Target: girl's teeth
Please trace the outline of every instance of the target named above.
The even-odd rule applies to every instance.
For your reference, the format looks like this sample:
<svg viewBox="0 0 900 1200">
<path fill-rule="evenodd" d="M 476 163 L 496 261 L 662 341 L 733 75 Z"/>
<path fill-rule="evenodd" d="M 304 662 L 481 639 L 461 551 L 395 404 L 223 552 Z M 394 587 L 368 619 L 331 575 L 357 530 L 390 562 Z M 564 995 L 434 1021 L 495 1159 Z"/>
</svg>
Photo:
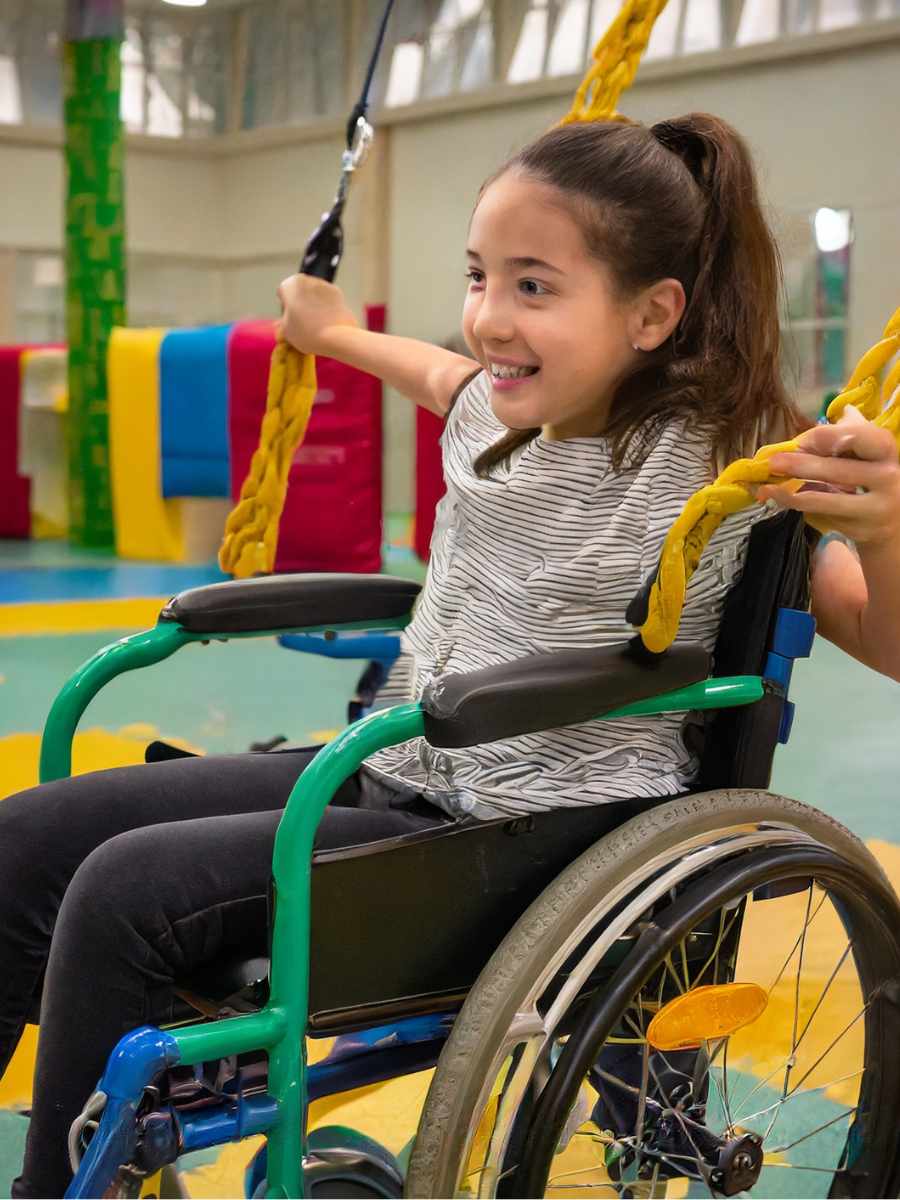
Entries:
<svg viewBox="0 0 900 1200">
<path fill-rule="evenodd" d="M 502 378 L 520 378 L 534 373 L 536 369 L 529 367 L 517 367 L 501 366 L 493 364 L 491 368 L 492 373 L 495 377 Z"/>
</svg>

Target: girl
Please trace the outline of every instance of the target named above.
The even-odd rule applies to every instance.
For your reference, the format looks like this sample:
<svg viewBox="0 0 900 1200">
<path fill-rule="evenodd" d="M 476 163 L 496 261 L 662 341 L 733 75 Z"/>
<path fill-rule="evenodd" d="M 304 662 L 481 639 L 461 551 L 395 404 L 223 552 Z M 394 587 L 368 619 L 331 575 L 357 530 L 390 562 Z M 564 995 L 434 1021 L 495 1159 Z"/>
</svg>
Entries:
<svg viewBox="0 0 900 1200">
<path fill-rule="evenodd" d="M 415 695 L 435 673 L 467 671 L 535 652 L 624 641 L 630 634 L 624 609 L 657 557 L 664 533 L 689 495 L 725 461 L 796 430 L 801 419 L 783 391 L 778 370 L 777 257 L 759 207 L 749 155 L 735 132 L 716 118 L 697 114 L 650 128 L 619 123 L 566 126 L 546 134 L 505 165 L 481 190 L 468 234 L 469 282 L 462 323 L 472 359 L 427 345 L 361 330 L 335 286 L 296 276 L 281 286 L 285 336 L 301 350 L 332 356 L 372 372 L 447 420 L 443 443 L 448 490 L 437 521 L 429 575 L 406 640 Z M 264 946 L 272 844 L 282 805 L 312 751 L 170 761 L 45 785 L 0 804 L 0 1063 L 5 1065 L 43 983 L 40 1050 L 25 1166 L 14 1196 L 59 1195 L 68 1181 L 65 1134 L 121 1033 L 143 1022 L 162 1023 L 174 1015 L 172 983 L 229 946 Z M 419 742 L 382 751 L 343 787 L 320 826 L 319 845 L 347 845 L 443 821 L 675 793 L 689 787 L 696 767 L 678 715 L 565 728 L 455 753 L 438 752 Z M 831 544 L 815 570 L 814 603 L 822 632 L 869 665 L 900 678 L 900 630 L 891 597 L 900 587 L 900 468 L 891 438 L 861 419 L 807 434 L 803 454 L 784 457 L 778 468 L 842 490 L 789 496 L 769 487 L 761 498 L 826 515 L 859 546 L 859 561 L 844 546 Z M 680 635 L 712 648 L 726 592 L 739 574 L 749 526 L 766 512 L 761 506 L 722 525 L 691 582 Z"/>
</svg>

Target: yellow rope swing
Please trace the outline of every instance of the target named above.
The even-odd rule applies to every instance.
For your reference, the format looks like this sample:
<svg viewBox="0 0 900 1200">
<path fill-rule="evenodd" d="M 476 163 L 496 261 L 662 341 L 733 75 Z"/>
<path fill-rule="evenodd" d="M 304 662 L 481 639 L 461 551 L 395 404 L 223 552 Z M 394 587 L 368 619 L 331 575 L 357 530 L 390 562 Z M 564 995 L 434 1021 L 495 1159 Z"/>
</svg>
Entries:
<svg viewBox="0 0 900 1200">
<path fill-rule="evenodd" d="M 314 357 L 302 355 L 280 339 L 272 355 L 266 408 L 259 443 L 237 505 L 228 519 L 219 561 L 223 570 L 240 578 L 273 571 L 278 525 L 284 503 L 290 464 L 306 430 L 316 390 Z M 688 501 L 665 539 L 643 622 L 636 627 L 647 649 L 658 654 L 669 648 L 677 634 L 687 586 L 712 535 L 726 517 L 754 503 L 756 487 L 773 481 L 794 492 L 803 486 L 803 480 L 784 480 L 772 471 L 768 462 L 775 453 L 800 450 L 797 438 L 787 442 L 762 447 L 753 458 L 734 461 L 711 484 L 698 491 Z M 627 0 L 593 52 L 591 64 L 562 123 L 620 119 L 616 106 L 623 91 L 632 83 L 653 27 L 667 0 Z M 892 432 L 900 447 L 900 308 L 887 323 L 881 339 L 861 357 L 844 390 L 828 405 L 827 421 L 836 422 L 849 404 L 855 406 L 865 418 Z M 827 526 L 820 519 L 807 516 L 808 522 L 825 533 Z"/>
</svg>

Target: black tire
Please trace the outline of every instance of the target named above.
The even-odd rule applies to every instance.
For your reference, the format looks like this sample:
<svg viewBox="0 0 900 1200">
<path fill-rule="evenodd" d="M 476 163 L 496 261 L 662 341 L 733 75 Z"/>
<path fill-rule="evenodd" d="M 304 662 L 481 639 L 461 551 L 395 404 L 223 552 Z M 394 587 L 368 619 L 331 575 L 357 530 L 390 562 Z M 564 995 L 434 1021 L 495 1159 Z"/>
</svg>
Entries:
<svg viewBox="0 0 900 1200">
<path fill-rule="evenodd" d="M 679 862 L 693 846 L 709 846 L 710 862 L 724 862 L 759 835 L 797 846 L 822 846 L 850 867 L 871 891 L 897 902 L 880 868 L 865 846 L 837 822 L 804 804 L 766 792 L 736 790 L 700 794 L 667 802 L 633 819 L 583 854 L 534 902 L 497 949 L 472 990 L 443 1051 L 424 1106 L 406 1180 L 406 1195 L 414 1198 L 457 1195 L 473 1117 L 483 1104 L 487 1077 L 536 981 L 558 952 L 616 896 L 635 895 L 664 866 Z"/>
</svg>

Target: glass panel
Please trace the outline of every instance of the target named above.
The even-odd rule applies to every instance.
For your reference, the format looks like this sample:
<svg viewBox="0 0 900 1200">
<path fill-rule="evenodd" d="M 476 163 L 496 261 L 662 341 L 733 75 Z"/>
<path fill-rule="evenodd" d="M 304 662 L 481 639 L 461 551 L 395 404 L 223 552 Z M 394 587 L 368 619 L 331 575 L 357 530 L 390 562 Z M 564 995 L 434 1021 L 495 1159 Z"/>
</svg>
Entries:
<svg viewBox="0 0 900 1200">
<path fill-rule="evenodd" d="M 424 68 L 421 83 L 421 94 L 424 99 L 444 96 L 455 90 L 457 59 L 457 42 L 454 30 L 437 28 L 431 32 L 428 42 L 427 64 Z"/>
<path fill-rule="evenodd" d="M 523 20 L 516 48 L 507 75 L 507 82 L 514 83 L 526 82 L 542 77 L 547 46 L 547 36 L 548 14 L 545 0 L 535 0 L 535 4 Z"/>
<path fill-rule="evenodd" d="M 14 59 L 8 55 L 0 54 L 0 123 L 22 123 L 22 104 L 17 65 Z"/>
<path fill-rule="evenodd" d="M 774 39 L 778 33 L 778 0 L 744 0 L 743 6 L 735 40 L 738 46 Z"/>
<path fill-rule="evenodd" d="M 845 381 L 847 368 L 850 257 L 853 235 L 851 214 L 848 210 L 823 207 L 810 214 L 795 214 L 784 219 L 779 235 L 784 265 L 786 301 L 786 327 L 784 333 L 784 357 L 791 387 L 799 387 L 801 404 L 811 416 L 818 411 L 825 392 L 839 389 Z"/>
<path fill-rule="evenodd" d="M 461 51 L 462 68 L 460 73 L 459 86 L 461 90 L 468 91 L 488 86 L 493 80 L 494 69 L 493 64 L 494 41 L 492 24 L 489 17 L 486 13 L 479 21 L 473 32 L 471 26 L 463 32 Z"/>
<path fill-rule="evenodd" d="M 196 28 L 191 40 L 190 47 L 187 95 L 186 132 L 192 135 L 204 135 L 224 132 L 226 128 L 227 100 L 227 80 L 230 69 L 230 23 L 224 18 Z"/>
<path fill-rule="evenodd" d="M 814 31 L 816 14 L 817 0 L 783 0 L 785 15 L 785 28 L 783 32 L 790 34 L 807 34 Z"/>
<path fill-rule="evenodd" d="M 344 7 L 327 0 L 258 0 L 249 7 L 248 57 L 243 108 L 243 124 L 246 129 L 270 125 L 304 123 L 323 117 L 342 114 L 345 104 L 344 63 Z"/>
<path fill-rule="evenodd" d="M 721 25 L 719 0 L 687 0 L 687 7 L 681 51 L 685 53 L 695 53 L 718 49 L 721 43 Z"/>
<path fill-rule="evenodd" d="M 129 25 L 126 29 L 126 33 L 121 52 L 121 89 L 120 112 L 127 130 L 141 132 L 144 128 L 144 87 L 145 75 L 140 31 L 135 25 Z"/>
<path fill-rule="evenodd" d="M 392 54 L 386 95 L 384 101 L 386 106 L 399 106 L 413 103 L 419 95 L 424 61 L 424 47 L 414 42 L 405 42 L 396 46 Z"/>
<path fill-rule="evenodd" d="M 547 73 L 552 76 L 580 73 L 585 67 L 589 9 L 589 0 L 566 0 L 558 16 L 551 43 L 549 55 Z"/>
<path fill-rule="evenodd" d="M 820 11 L 818 27 L 822 31 L 857 24 L 861 18 L 860 5 L 859 0 L 820 0 Z"/>
<path fill-rule="evenodd" d="M 147 104 L 146 113 L 146 133 L 162 136 L 181 136 L 184 123 L 181 107 L 181 87 L 184 76 L 182 52 L 184 40 L 178 34 L 154 22 L 145 26 L 143 40 L 146 69 Z"/>
<path fill-rule="evenodd" d="M 653 28 L 645 55 L 646 60 L 672 57 L 677 51 L 677 40 L 684 0 L 670 0 L 662 12 Z"/>
</svg>

